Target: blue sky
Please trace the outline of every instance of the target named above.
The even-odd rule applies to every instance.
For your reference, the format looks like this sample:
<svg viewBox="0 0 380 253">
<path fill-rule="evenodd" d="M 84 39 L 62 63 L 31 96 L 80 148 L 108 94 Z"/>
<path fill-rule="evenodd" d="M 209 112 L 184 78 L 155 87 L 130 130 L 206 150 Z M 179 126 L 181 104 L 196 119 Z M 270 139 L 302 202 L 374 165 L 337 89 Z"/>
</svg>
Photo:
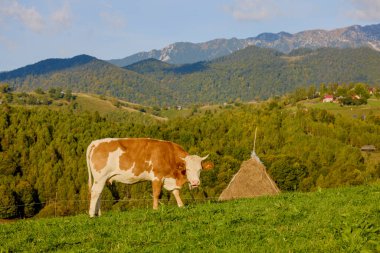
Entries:
<svg viewBox="0 0 380 253">
<path fill-rule="evenodd" d="M 264 32 L 277 32 L 284 31 L 292 33 L 313 29 L 324 29 L 329 30 L 356 24 L 363 25 L 380 23 L 380 0 L 117 0 L 0 0 L 0 71 L 10 70 L 48 58 L 66 58 L 81 54 L 88 54 L 101 59 L 122 58 L 138 52 L 162 48 L 169 44 L 181 41 L 202 42 L 218 38 L 242 38 L 253 37 Z"/>
</svg>

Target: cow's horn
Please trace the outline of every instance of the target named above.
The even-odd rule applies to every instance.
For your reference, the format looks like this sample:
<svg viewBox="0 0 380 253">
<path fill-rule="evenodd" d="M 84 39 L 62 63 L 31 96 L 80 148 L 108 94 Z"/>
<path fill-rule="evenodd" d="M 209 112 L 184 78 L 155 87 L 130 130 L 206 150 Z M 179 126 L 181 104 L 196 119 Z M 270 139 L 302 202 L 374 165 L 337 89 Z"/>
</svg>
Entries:
<svg viewBox="0 0 380 253">
<path fill-rule="evenodd" d="M 210 154 L 206 155 L 206 156 L 201 158 L 202 161 L 207 159 L 209 155 Z"/>
</svg>

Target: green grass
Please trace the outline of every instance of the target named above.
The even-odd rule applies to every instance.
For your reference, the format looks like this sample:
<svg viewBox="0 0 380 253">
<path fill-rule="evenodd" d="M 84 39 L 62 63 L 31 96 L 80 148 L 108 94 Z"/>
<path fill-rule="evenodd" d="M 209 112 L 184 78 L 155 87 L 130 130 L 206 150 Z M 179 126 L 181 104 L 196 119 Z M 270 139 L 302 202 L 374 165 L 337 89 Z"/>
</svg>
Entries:
<svg viewBox="0 0 380 253">
<path fill-rule="evenodd" d="M 191 109 L 184 109 L 180 110 L 174 109 L 169 109 L 165 110 L 161 110 L 160 115 L 160 116 L 165 117 L 169 119 L 171 119 L 181 117 L 185 118 L 186 117 L 190 116 L 192 111 Z"/>
<path fill-rule="evenodd" d="M 197 109 L 191 108 L 183 108 L 180 110 L 178 110 L 174 108 L 168 109 L 164 109 L 160 111 L 160 116 L 165 117 L 169 119 L 180 118 L 185 118 L 190 116 L 194 114 L 203 114 L 207 112 L 208 111 L 212 112 L 216 112 L 222 110 L 226 108 L 235 108 L 236 106 L 232 104 L 230 104 L 226 106 L 218 104 L 213 104 L 211 105 L 207 105 L 199 107 L 195 108 Z"/>
<path fill-rule="evenodd" d="M 368 105 L 378 107 L 380 108 L 380 99 L 370 98 L 372 99 L 368 99 Z"/>
<path fill-rule="evenodd" d="M 77 93 L 75 101 L 79 106 L 81 111 L 86 111 L 93 112 L 97 111 L 101 116 L 105 116 L 114 112 L 123 113 L 134 113 L 143 115 L 143 114 L 149 117 L 162 121 L 167 119 L 162 117 L 156 116 L 151 113 L 150 107 L 148 107 L 136 104 L 130 103 L 126 101 L 120 99 L 116 99 L 111 97 L 104 97 L 104 99 L 96 95 L 81 93 Z M 118 107 L 113 104 L 113 100 L 118 102 L 119 100 L 120 106 Z M 147 110 L 147 113 L 143 113 L 139 110 L 143 108 Z"/>
<path fill-rule="evenodd" d="M 100 115 L 104 115 L 108 113 L 113 112 L 120 110 L 121 110 L 114 106 L 111 102 L 107 100 L 103 100 L 94 96 L 87 94 L 76 94 L 76 98 L 75 102 L 76 102 L 80 105 L 82 110 L 92 112 L 98 111 Z"/>
<path fill-rule="evenodd" d="M 337 114 L 341 114 L 342 116 L 359 118 L 363 115 L 368 115 L 370 111 L 371 112 L 375 115 L 376 115 L 380 116 L 380 99 L 372 98 L 368 99 L 368 103 L 366 105 L 354 106 L 340 106 L 339 104 L 333 103 L 323 103 L 318 100 L 318 102 L 317 103 L 315 99 L 311 102 L 305 102 L 304 104 L 305 106 L 320 109 L 324 109 L 332 113 Z"/>
<path fill-rule="evenodd" d="M 21 220 L 11 224 L 0 225 L 0 251 L 58 252 L 219 252 L 372 252 L 380 251 L 380 183 L 375 185 L 325 190 L 312 193 L 287 193 L 274 197 L 265 197 L 224 202 L 193 205 L 180 209 L 173 206 L 161 206 L 160 210 L 138 209 L 122 212 L 109 212 L 98 218 L 91 219 L 85 214 L 72 217 L 41 219 Z"/>
</svg>

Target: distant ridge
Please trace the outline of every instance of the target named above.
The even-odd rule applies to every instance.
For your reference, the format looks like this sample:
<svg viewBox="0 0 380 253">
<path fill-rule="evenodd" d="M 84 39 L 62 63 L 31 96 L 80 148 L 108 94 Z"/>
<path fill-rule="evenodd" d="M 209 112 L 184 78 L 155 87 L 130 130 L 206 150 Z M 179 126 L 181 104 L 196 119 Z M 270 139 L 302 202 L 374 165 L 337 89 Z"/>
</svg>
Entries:
<svg viewBox="0 0 380 253">
<path fill-rule="evenodd" d="M 243 39 L 231 38 L 233 39 L 217 39 L 201 43 L 179 42 L 171 44 L 159 50 L 152 50 L 148 52 L 140 52 L 121 59 L 114 59 L 107 61 L 113 64 L 122 67 L 144 60 L 151 58 L 157 59 L 172 64 L 187 64 L 202 61 L 209 61 L 224 56 L 253 45 L 260 47 L 274 49 L 284 53 L 288 53 L 299 48 L 308 48 L 315 49 L 323 47 L 349 48 L 368 47 L 380 51 L 380 24 L 363 26 L 357 25 L 336 29 L 328 31 L 324 30 L 308 30 L 293 34 L 284 32 L 274 33 L 262 33 L 255 37 Z"/>
<path fill-rule="evenodd" d="M 117 67 L 107 62 L 88 55 L 80 55 L 67 59 L 48 59 L 12 71 L 6 72 L 0 74 L 0 81 L 8 83 L 13 90 L 20 91 L 31 91 L 37 88 L 41 88 L 46 90 L 52 87 L 58 87 L 66 89 L 70 89 L 74 92 L 80 92 L 102 94 L 123 98 L 136 103 L 143 101 L 147 104 L 157 104 L 156 100 L 162 100 L 166 99 L 173 100 L 173 94 L 157 82 L 138 73 L 130 70 Z"/>
<path fill-rule="evenodd" d="M 80 66 L 89 63 L 89 62 L 97 60 L 96 58 L 88 55 L 83 54 L 70 58 L 64 59 L 54 58 L 43 60 L 34 64 L 31 64 L 11 71 L 5 72 L 0 72 L 0 80 L 6 80 L 16 78 L 23 78 L 29 75 L 41 75 L 55 72 L 64 70 L 70 68 Z"/>
<path fill-rule="evenodd" d="M 80 56 L 69 59 L 52 59 L 44 61 L 13 71 L 0 74 L 0 80 L 9 84 L 11 88 L 17 91 L 30 91 L 40 88 L 46 90 L 52 87 L 59 87 L 77 92 L 83 92 L 108 95 L 125 99 L 131 102 L 147 105 L 181 105 L 215 103 L 238 100 L 243 101 L 259 100 L 293 91 L 297 88 L 307 88 L 311 86 L 317 86 L 321 84 L 363 82 L 376 85 L 380 82 L 380 52 L 367 47 L 357 48 L 343 48 L 297 49 L 288 54 L 282 53 L 273 49 L 251 46 L 211 61 L 203 61 L 190 64 L 176 65 L 154 59 L 149 59 L 121 68 L 104 61 L 87 56 Z M 3 79 L 9 75 L 14 78 Z M 42 68 L 50 62 L 46 69 Z"/>
<path fill-rule="evenodd" d="M 173 67 L 173 65 L 156 59 L 154 58 L 150 58 L 132 64 L 125 67 L 123 68 L 140 73 L 151 73 L 155 72 L 171 70 Z"/>
</svg>

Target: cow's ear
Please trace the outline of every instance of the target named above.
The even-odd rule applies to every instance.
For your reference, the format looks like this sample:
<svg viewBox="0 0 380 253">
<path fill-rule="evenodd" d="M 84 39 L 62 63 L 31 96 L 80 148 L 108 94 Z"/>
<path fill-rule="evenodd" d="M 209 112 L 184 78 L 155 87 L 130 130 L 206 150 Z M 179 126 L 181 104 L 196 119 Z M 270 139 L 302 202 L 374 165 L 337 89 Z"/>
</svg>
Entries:
<svg viewBox="0 0 380 253">
<path fill-rule="evenodd" d="M 210 170 L 214 168 L 214 163 L 210 161 L 206 161 L 208 162 L 202 162 L 202 166 L 203 170 Z"/>
</svg>

